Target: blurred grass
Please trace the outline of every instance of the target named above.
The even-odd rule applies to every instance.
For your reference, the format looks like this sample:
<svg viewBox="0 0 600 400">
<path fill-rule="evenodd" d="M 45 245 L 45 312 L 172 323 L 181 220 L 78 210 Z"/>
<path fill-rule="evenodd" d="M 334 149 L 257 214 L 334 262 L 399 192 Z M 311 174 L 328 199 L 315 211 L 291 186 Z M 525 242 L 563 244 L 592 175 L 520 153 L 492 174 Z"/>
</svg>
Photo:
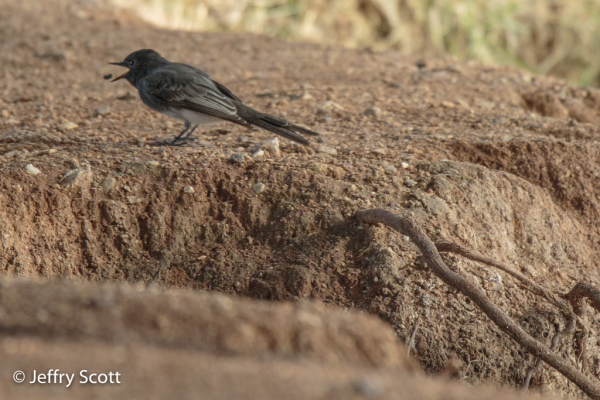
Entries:
<svg viewBox="0 0 600 400">
<path fill-rule="evenodd" d="M 600 0 L 322 0 L 111 0 L 116 4 L 133 9 L 146 19 L 161 26 L 177 29 L 223 31 L 251 31 L 276 37 L 306 40 L 355 47 L 371 47 L 376 50 L 395 49 L 410 54 L 444 50 L 463 59 L 471 59 L 496 64 L 512 64 L 539 73 L 559 76 L 579 85 L 600 86 Z"/>
</svg>

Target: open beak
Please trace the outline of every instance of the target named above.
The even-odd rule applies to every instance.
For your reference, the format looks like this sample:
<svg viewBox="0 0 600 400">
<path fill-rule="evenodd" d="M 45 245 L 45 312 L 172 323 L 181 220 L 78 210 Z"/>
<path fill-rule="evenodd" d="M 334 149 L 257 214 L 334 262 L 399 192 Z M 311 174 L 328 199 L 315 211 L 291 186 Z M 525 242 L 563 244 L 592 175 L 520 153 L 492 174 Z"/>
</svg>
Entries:
<svg viewBox="0 0 600 400">
<path fill-rule="evenodd" d="M 117 81 L 125 77 L 129 71 L 127 71 L 127 72 L 117 77 L 110 81 L 113 82 Z M 114 63 L 108 63 L 111 65 L 115 65 L 125 67 L 127 67 L 128 66 L 124 63 L 126 62 L 116 62 Z"/>
</svg>

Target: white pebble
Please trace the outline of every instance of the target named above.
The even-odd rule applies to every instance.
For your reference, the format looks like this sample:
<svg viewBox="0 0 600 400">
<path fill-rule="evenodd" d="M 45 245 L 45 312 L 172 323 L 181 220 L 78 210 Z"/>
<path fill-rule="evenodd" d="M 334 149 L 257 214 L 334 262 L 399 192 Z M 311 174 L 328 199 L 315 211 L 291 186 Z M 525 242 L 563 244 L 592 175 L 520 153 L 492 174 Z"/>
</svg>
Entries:
<svg viewBox="0 0 600 400">
<path fill-rule="evenodd" d="M 263 150 L 259 150 L 255 152 L 254 152 L 251 157 L 254 158 L 258 158 L 263 156 L 264 155 L 264 151 Z"/>
<path fill-rule="evenodd" d="M 25 171 L 30 174 L 35 175 L 36 175 L 42 172 L 31 164 L 27 164 L 25 168 Z"/>
<path fill-rule="evenodd" d="M 154 160 L 148 160 L 150 161 L 146 161 L 145 163 L 147 166 L 151 166 L 156 167 L 154 166 L 159 166 L 160 164 L 158 161 Z"/>
<path fill-rule="evenodd" d="M 405 162 L 403 162 L 402 161 L 401 166 L 403 169 L 407 169 L 409 166 L 409 164 Z"/>
<path fill-rule="evenodd" d="M 78 126 L 77 124 L 69 121 L 69 122 L 64 123 L 59 126 L 59 130 L 64 131 L 68 131 L 77 128 Z"/>
<path fill-rule="evenodd" d="M 275 156 L 279 156 L 280 154 L 279 139 L 277 137 L 270 139 L 266 140 L 261 143 L 261 147 L 268 152 Z"/>
<path fill-rule="evenodd" d="M 195 192 L 194 188 L 191 186 L 187 186 L 182 190 L 186 193 L 189 193 L 190 194 Z"/>
</svg>

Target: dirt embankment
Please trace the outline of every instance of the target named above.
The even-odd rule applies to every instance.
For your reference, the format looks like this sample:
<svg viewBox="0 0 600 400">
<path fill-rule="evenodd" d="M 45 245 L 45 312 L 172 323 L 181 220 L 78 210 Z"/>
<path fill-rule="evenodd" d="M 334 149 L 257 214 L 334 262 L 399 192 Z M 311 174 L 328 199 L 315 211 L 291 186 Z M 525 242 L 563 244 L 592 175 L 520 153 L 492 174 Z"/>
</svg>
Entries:
<svg viewBox="0 0 600 400">
<path fill-rule="evenodd" d="M 390 324 L 401 341 L 408 343 L 415 331 L 412 353 L 427 372 L 437 373 L 459 359 L 458 377 L 472 383 L 492 382 L 511 387 L 519 386 L 534 361 L 461 296 L 430 275 L 414 246 L 386 228 L 359 225 L 352 217 L 357 210 L 376 206 L 410 210 L 434 239 L 454 240 L 506 262 L 550 289 L 565 293 L 578 281 L 600 282 L 598 265 L 600 172 L 599 90 L 570 87 L 561 81 L 507 68 L 497 68 L 447 59 L 425 59 L 426 68 L 416 68 L 414 60 L 391 52 L 377 53 L 278 41 L 251 35 L 223 35 L 162 31 L 99 5 L 54 0 L 42 3 L 27 0 L 2 4 L 0 26 L 2 51 L 0 93 L 0 264 L 5 276 L 39 276 L 215 291 L 259 299 L 299 301 L 310 298 L 345 309 L 365 310 Z M 225 125 L 198 133 L 198 140 L 185 148 L 154 147 L 154 141 L 179 133 L 180 125 L 143 107 L 134 90 L 123 82 L 108 84 L 101 76 L 119 72 L 105 63 L 120 60 L 134 50 L 152 47 L 170 59 L 202 67 L 252 106 L 306 125 L 324 134 L 309 150 L 281 142 L 280 153 L 266 151 L 262 157 L 250 157 L 269 134 Z M 138 341 L 154 348 L 163 369 L 171 368 L 181 349 L 156 339 L 174 323 L 161 326 L 159 309 L 171 314 L 170 297 L 155 296 L 156 308 L 144 309 L 148 320 L 122 322 L 114 332 L 99 314 L 77 314 L 86 305 L 49 298 L 48 304 L 62 304 L 56 332 L 37 320 L 37 308 L 23 308 L 21 325 L 4 329 L 3 340 L 56 354 L 93 339 L 92 354 Z M 558 311 L 526 292 L 508 276 L 451 255 L 445 260 L 486 289 L 490 297 L 538 339 L 548 344 L 556 331 L 564 328 L 564 320 Z M 334 345 L 341 326 L 327 325 L 331 331 L 309 346 L 316 368 L 294 364 L 298 342 L 276 362 L 293 363 L 294 377 L 325 370 L 354 377 L 349 370 L 325 367 L 327 360 L 348 357 L 352 366 L 389 351 L 362 346 L 377 335 L 357 328 L 348 344 Z M 282 319 L 242 346 L 215 337 L 201 340 L 181 333 L 177 340 L 193 347 L 208 360 L 223 350 L 253 354 L 253 346 L 271 348 L 281 331 L 297 338 L 293 320 Z M 587 345 L 582 367 L 589 376 L 600 377 L 599 317 L 591 314 L 584 319 L 589 335 L 583 336 L 581 326 L 560 348 L 561 355 L 579 364 L 581 340 Z M 577 397 L 582 393 L 547 367 L 533 377 L 533 387 Z M 245 356 L 241 365 L 219 358 L 225 377 L 229 369 L 260 362 L 273 385 L 281 383 L 273 365 Z M 209 319 L 201 323 L 231 324 L 245 336 L 246 328 L 234 322 L 251 300 L 233 301 L 235 319 Z M 203 302 L 182 317 L 181 321 L 201 321 Z M 101 288 L 64 287 L 75 295 Z M 234 152 L 246 155 L 246 161 L 237 164 L 229 159 Z M 128 307 L 125 297 L 108 308 Z M 266 189 L 257 195 L 252 186 L 262 182 Z M 363 318 L 348 313 L 351 327 Z M 10 314 L 18 301 L 1 306 Z M 267 317 L 251 314 L 250 325 Z M 83 320 L 64 318 L 71 310 Z M 29 164 L 41 171 L 36 175 L 26 171 Z M 62 342 L 59 326 L 70 332 Z M 62 179 L 72 169 L 77 175 Z"/>
</svg>

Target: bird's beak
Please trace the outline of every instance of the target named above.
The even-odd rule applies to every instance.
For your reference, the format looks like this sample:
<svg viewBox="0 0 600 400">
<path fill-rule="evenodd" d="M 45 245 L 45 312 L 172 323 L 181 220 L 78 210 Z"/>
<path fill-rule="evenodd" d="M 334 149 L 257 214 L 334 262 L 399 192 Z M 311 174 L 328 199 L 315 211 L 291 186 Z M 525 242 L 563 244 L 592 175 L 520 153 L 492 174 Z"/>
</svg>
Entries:
<svg viewBox="0 0 600 400">
<path fill-rule="evenodd" d="M 128 70 L 127 72 L 111 80 L 111 82 L 114 82 L 119 80 L 125 77 L 129 72 Z M 122 62 L 108 63 L 111 65 L 115 65 L 124 67 L 128 67 L 127 66 L 124 61 Z"/>
</svg>

